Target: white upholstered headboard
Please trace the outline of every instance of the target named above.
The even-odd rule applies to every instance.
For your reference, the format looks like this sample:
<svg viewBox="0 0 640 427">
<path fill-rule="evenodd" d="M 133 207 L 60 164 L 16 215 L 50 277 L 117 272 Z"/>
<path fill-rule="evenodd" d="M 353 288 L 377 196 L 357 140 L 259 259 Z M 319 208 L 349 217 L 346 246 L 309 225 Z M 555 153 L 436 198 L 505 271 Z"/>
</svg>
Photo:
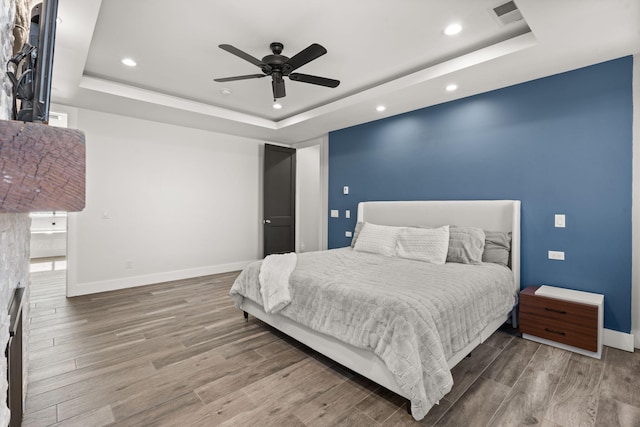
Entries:
<svg viewBox="0 0 640 427">
<path fill-rule="evenodd" d="M 406 226 L 418 226 L 423 225 L 436 227 L 446 225 L 469 226 L 478 227 L 490 231 L 512 231 L 511 260 L 511 268 L 514 275 L 516 291 L 520 291 L 520 201 L 514 200 L 466 200 L 464 201 L 384 201 L 364 202 L 358 203 L 358 222 L 368 222 L 383 225 Z"/>
</svg>

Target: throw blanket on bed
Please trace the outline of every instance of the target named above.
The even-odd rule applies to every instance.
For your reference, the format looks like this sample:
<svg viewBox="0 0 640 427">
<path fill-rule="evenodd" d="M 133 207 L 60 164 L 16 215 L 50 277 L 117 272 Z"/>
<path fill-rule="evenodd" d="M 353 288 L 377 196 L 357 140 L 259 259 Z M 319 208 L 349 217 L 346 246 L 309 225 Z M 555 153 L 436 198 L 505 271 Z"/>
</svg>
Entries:
<svg viewBox="0 0 640 427">
<path fill-rule="evenodd" d="M 297 261 L 297 257 L 295 253 L 269 255 L 262 261 L 259 276 L 260 291 L 265 312 L 273 314 L 278 312 L 291 302 L 289 287 L 289 282 L 290 276 L 295 268 Z"/>
<path fill-rule="evenodd" d="M 510 311 L 515 300 L 515 292 L 512 273 L 506 267 L 496 264 L 470 265 L 450 263 L 439 265 L 354 251 L 351 247 L 333 250 L 299 254 L 297 265 L 290 277 L 291 303 L 281 310 L 279 314 L 314 330 L 335 337 L 348 344 L 373 351 L 384 362 L 411 403 L 413 417 L 419 421 L 451 389 L 453 382 L 447 360 L 478 336 L 487 324 Z M 241 306 L 243 297 L 262 304 L 258 280 L 261 261 L 248 266 L 237 278 L 230 292 L 237 307 Z"/>
</svg>

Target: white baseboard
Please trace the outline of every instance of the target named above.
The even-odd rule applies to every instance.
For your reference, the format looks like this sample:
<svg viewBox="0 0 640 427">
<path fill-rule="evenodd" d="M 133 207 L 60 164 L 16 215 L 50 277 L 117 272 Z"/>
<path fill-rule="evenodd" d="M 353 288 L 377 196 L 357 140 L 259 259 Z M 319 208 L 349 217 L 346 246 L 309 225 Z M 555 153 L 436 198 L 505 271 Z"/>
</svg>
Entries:
<svg viewBox="0 0 640 427">
<path fill-rule="evenodd" d="M 165 282 L 228 272 L 241 270 L 255 260 L 250 260 L 233 263 L 166 272 L 120 278 L 102 281 L 79 283 L 76 284 L 68 283 L 67 290 L 67 296 L 71 297 L 135 287 Z"/>
<path fill-rule="evenodd" d="M 603 338 L 603 345 L 626 351 L 633 352 L 634 350 L 634 335 L 613 330 L 608 329 L 604 329 Z"/>
</svg>

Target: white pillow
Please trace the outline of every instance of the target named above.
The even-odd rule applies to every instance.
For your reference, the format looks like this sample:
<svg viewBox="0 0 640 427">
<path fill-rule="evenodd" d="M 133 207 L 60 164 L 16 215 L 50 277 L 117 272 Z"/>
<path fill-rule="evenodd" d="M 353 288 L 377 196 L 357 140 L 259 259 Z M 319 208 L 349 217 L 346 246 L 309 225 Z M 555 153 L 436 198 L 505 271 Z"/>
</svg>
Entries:
<svg viewBox="0 0 640 427">
<path fill-rule="evenodd" d="M 398 257 L 426 262 L 434 264 L 445 264 L 447 257 L 449 242 L 449 225 L 431 229 L 408 227 L 401 230 L 397 238 L 396 253 Z"/>
<path fill-rule="evenodd" d="M 357 240 L 354 246 L 354 250 L 364 252 L 374 253 L 389 256 L 394 256 L 395 254 L 396 243 L 397 237 L 402 227 L 386 226 L 369 223 L 364 223 Z"/>
</svg>

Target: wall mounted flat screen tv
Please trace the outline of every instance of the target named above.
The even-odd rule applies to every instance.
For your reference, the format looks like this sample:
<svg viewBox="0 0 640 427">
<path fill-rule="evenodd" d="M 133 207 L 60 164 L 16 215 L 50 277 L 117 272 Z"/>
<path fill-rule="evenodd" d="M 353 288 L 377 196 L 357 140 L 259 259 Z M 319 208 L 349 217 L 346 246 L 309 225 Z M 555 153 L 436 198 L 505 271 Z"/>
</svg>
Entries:
<svg viewBox="0 0 640 427">
<path fill-rule="evenodd" d="M 29 36 L 28 42 L 23 45 L 21 50 L 7 63 L 7 74 L 13 85 L 13 108 L 12 119 L 22 121 L 48 123 L 55 38 L 58 0 L 45 0 L 32 8 Z"/>
</svg>

